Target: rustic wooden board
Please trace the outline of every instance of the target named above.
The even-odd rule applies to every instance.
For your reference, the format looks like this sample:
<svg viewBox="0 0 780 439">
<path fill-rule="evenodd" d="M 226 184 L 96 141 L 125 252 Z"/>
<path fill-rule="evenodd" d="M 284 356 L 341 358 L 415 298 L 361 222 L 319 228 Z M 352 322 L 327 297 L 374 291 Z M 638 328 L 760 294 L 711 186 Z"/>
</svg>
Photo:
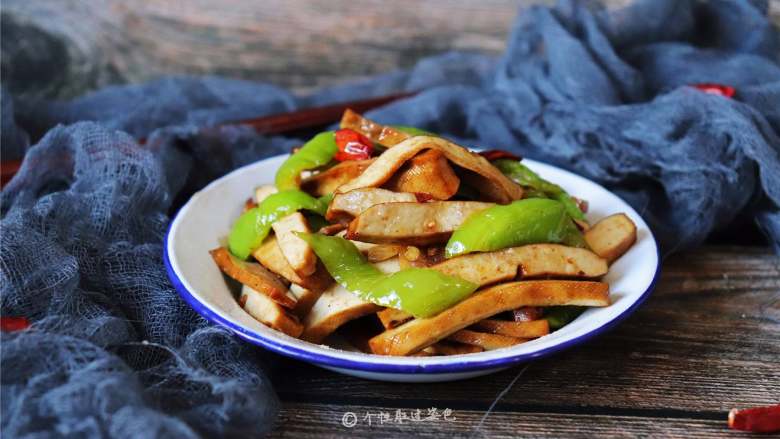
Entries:
<svg viewBox="0 0 780 439">
<path fill-rule="evenodd" d="M 183 2 L 144 0 L 103 0 L 97 8 L 92 0 L 7 0 L 3 2 L 2 51 L 2 72 L 5 84 L 16 96 L 71 97 L 108 84 L 145 81 L 167 74 L 214 74 L 269 82 L 301 91 L 411 66 L 422 57 L 453 50 L 499 54 L 504 50 L 509 30 L 519 10 L 533 4 L 551 4 L 554 0 L 397 0 L 390 2 L 375 0 L 191 0 Z M 602 0 L 609 8 L 624 6 L 630 0 Z M 770 2 L 770 13 L 780 21 L 780 2 Z"/>
<path fill-rule="evenodd" d="M 527 435 L 571 436 L 609 431 L 617 435 L 682 435 L 686 432 L 706 438 L 722 432 L 727 410 L 737 407 L 780 403 L 780 342 L 780 260 L 766 249 L 753 247 L 710 247 L 673 257 L 665 262 L 661 283 L 646 304 L 634 315 L 606 335 L 566 352 L 530 364 L 496 406 L 499 417 L 489 416 L 490 434 L 513 435 L 509 425 L 517 425 Z M 456 383 L 418 384 L 379 383 L 347 377 L 298 362 L 284 361 L 283 372 L 276 377 L 276 387 L 285 406 L 279 429 L 306 436 L 306 429 L 340 434 L 340 415 L 354 407 L 371 407 L 375 413 L 398 407 L 409 409 L 450 408 L 469 420 L 463 427 L 423 424 L 442 435 L 467 432 L 501 392 L 516 378 L 523 365 L 494 375 Z M 355 434 L 401 435 L 396 425 Z M 427 435 L 427 429 L 413 432 Z"/>
<path fill-rule="evenodd" d="M 409 414 L 420 408 L 424 418 L 428 407 L 382 407 L 354 405 L 348 406 L 336 406 L 325 404 L 289 404 L 282 410 L 278 428 L 269 436 L 276 438 L 395 438 L 404 437 L 443 438 L 483 437 L 498 438 L 538 437 L 560 438 L 627 437 L 674 437 L 697 438 L 746 437 L 743 433 L 729 431 L 726 427 L 725 419 L 701 419 L 614 415 L 610 414 L 586 415 L 568 413 L 564 414 L 540 412 L 520 412 L 497 410 L 485 417 L 483 411 L 465 410 L 453 410 L 449 421 L 439 420 L 400 423 L 395 420 L 396 409 Z M 342 421 L 346 412 L 355 413 L 358 423 L 350 428 L 343 426 Z M 389 413 L 389 420 L 379 422 L 381 412 Z M 372 423 L 368 425 L 366 414 L 371 415 Z M 443 405 L 438 406 L 441 413 Z"/>
<path fill-rule="evenodd" d="M 520 7 L 552 0 L 396 0 L 391 3 L 373 0 L 242 0 L 167 2 L 148 0 L 105 0 L 98 9 L 91 0 L 9 0 L 3 3 L 3 77 L 15 95 L 70 97 L 111 83 L 140 82 L 168 74 L 211 74 L 269 82 L 301 91 L 414 65 L 422 57 L 451 50 L 475 51 L 496 54 L 503 51 L 509 29 Z"/>
</svg>

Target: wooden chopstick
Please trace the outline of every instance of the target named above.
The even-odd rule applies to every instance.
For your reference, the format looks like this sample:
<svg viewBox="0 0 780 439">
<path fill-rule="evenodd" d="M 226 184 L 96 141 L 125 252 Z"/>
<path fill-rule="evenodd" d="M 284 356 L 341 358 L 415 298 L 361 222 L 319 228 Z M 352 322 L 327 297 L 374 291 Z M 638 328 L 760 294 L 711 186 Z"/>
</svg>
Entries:
<svg viewBox="0 0 780 439">
<path fill-rule="evenodd" d="M 360 113 L 367 111 L 398 100 L 413 96 L 415 92 L 386 95 L 367 99 L 349 101 L 323 106 L 309 108 L 250 119 L 222 123 L 218 126 L 226 126 L 235 125 L 252 127 L 255 131 L 261 134 L 280 134 L 322 126 L 339 121 L 344 111 L 348 108 Z M 0 186 L 4 186 L 18 171 L 22 163 L 22 160 L 3 160 L 0 164 Z M 146 139 L 142 138 L 138 143 L 144 143 Z"/>
</svg>

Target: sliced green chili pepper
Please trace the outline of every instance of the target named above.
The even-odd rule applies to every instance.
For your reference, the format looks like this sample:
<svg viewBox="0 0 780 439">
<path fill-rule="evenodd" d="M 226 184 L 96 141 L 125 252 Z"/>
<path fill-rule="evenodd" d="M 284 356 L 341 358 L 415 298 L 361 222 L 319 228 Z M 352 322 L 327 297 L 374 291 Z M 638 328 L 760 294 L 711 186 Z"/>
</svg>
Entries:
<svg viewBox="0 0 780 439">
<path fill-rule="evenodd" d="M 289 190 L 270 195 L 258 206 L 243 213 L 234 224 L 228 239 L 229 251 L 238 258 L 245 259 L 257 248 L 261 245 L 268 234 L 273 223 L 282 218 L 299 210 L 308 210 L 324 216 L 332 196 L 327 196 L 317 199 L 299 190 Z"/>
<path fill-rule="evenodd" d="M 536 197 L 551 198 L 559 201 L 564 204 L 567 212 L 573 219 L 584 221 L 585 219 L 584 215 L 572 197 L 559 186 L 544 179 L 517 160 L 501 159 L 492 162 L 501 172 L 519 184 L 530 189 L 526 194 L 527 198 Z"/>
<path fill-rule="evenodd" d="M 422 129 L 410 126 L 392 125 L 392 128 L 412 136 L 437 136 L 437 135 Z"/>
<path fill-rule="evenodd" d="M 547 319 L 550 329 L 556 330 L 566 325 L 575 319 L 585 311 L 586 307 L 580 306 L 556 306 L 545 308 L 543 318 Z"/>
<path fill-rule="evenodd" d="M 297 233 L 301 238 L 307 241 L 329 272 L 338 283 L 364 300 L 383 306 L 400 309 L 420 318 L 430 317 L 454 305 L 475 291 L 477 285 L 453 276 L 446 275 L 435 270 L 419 268 L 411 268 L 390 274 L 383 273 L 368 262 L 352 242 L 340 237 L 314 234 Z"/>
<path fill-rule="evenodd" d="M 515 246 L 538 243 L 562 243 L 569 246 L 586 247 L 583 236 L 567 213 L 563 204 L 559 201 L 542 198 L 531 198 L 517 201 L 507 205 L 495 206 L 471 215 L 452 235 L 445 248 L 445 256 L 449 258 L 467 253 L 483 251 L 492 251 Z"/>
<path fill-rule="evenodd" d="M 328 164 L 334 157 L 338 150 L 333 131 L 329 131 L 318 134 L 301 147 L 302 148 L 292 155 L 282 164 L 277 172 L 275 179 L 275 185 L 279 191 L 284 191 L 292 189 L 298 189 L 300 184 L 300 176 L 303 171 L 317 168 Z"/>
</svg>

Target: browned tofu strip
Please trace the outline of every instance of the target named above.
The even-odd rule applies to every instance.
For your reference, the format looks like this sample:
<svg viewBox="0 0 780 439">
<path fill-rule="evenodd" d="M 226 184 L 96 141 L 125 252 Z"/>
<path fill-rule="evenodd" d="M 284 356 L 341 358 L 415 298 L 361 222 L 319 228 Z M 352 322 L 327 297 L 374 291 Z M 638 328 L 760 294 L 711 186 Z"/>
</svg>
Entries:
<svg viewBox="0 0 780 439">
<path fill-rule="evenodd" d="M 266 268 L 288 280 L 292 283 L 302 286 L 304 288 L 318 292 L 326 289 L 332 283 L 332 279 L 323 265 L 318 261 L 317 268 L 313 274 L 309 276 L 301 276 L 294 271 L 283 254 L 278 244 L 276 237 L 273 235 L 265 239 L 262 245 L 253 253 L 253 257 L 261 263 Z"/>
<path fill-rule="evenodd" d="M 378 335 L 370 340 L 370 345 L 374 353 L 385 355 L 408 355 L 447 337 L 457 331 L 498 313 L 525 306 L 553 306 L 560 305 L 609 306 L 609 285 L 601 282 L 581 281 L 537 280 L 505 283 L 494 286 L 475 294 L 433 317 L 424 319 L 416 319 Z"/>
<path fill-rule="evenodd" d="M 334 193 L 338 187 L 358 177 L 373 162 L 373 158 L 368 160 L 351 160 L 345 161 L 305 179 L 301 182 L 301 188 L 305 191 L 315 196 L 321 196 Z"/>
<path fill-rule="evenodd" d="M 383 307 L 364 301 L 335 282 L 331 287 L 322 293 L 304 320 L 305 329 L 302 338 L 308 341 L 318 343 L 345 323 L 354 319 L 377 312 Z M 383 273 L 391 273 L 399 271 L 398 259 L 390 259 L 373 265 Z"/>
<path fill-rule="evenodd" d="M 478 154 L 469 151 L 442 138 L 425 136 L 414 136 L 387 150 L 374 161 L 360 176 L 338 188 L 336 192 L 343 193 L 356 189 L 367 187 L 379 187 L 389 180 L 404 163 L 422 151 L 428 149 L 435 149 L 441 151 L 448 160 L 458 166 L 472 172 L 476 179 L 473 186 L 488 199 L 498 203 L 505 204 L 523 197 L 523 188 L 504 175 L 486 159 Z"/>
<path fill-rule="evenodd" d="M 262 203 L 267 197 L 274 194 L 278 192 L 277 188 L 273 185 L 265 185 L 255 188 L 255 203 L 258 205 Z"/>
<path fill-rule="evenodd" d="M 309 290 L 295 284 L 290 284 L 290 291 L 297 299 L 296 305 L 292 310 L 293 314 L 302 319 L 308 314 L 322 293 L 322 291 Z"/>
<path fill-rule="evenodd" d="M 497 334 L 482 333 L 464 329 L 456 332 L 449 336 L 448 340 L 454 341 L 465 344 L 478 346 L 485 350 L 492 350 L 510 347 L 528 340 L 524 339 Z"/>
<path fill-rule="evenodd" d="M 349 192 L 336 194 L 330 204 L 326 213 L 326 219 L 332 222 L 344 219 L 348 221 L 357 216 L 364 211 L 373 206 L 379 204 L 397 202 L 417 202 L 417 197 L 411 193 L 395 192 L 390 190 L 378 188 L 361 188 Z"/>
<path fill-rule="evenodd" d="M 243 261 L 235 257 L 224 247 L 221 247 L 210 251 L 210 253 L 215 262 L 224 273 L 241 283 L 250 287 L 255 290 L 267 295 L 274 301 L 287 308 L 293 308 L 296 303 L 295 298 L 288 294 L 288 288 L 272 273 L 259 264 L 256 263 Z"/>
<path fill-rule="evenodd" d="M 276 221 L 272 225 L 280 250 L 292 269 L 301 276 L 308 276 L 313 274 L 317 267 L 317 258 L 312 248 L 303 240 L 294 233 L 299 232 L 309 233 L 310 231 L 307 220 L 301 212 L 295 212 Z"/>
<path fill-rule="evenodd" d="M 352 110 L 348 109 L 343 114 L 340 124 L 340 127 L 354 130 L 362 134 L 378 144 L 389 148 L 411 137 L 409 134 L 400 131 L 388 126 L 381 125 L 363 117 Z"/>
<path fill-rule="evenodd" d="M 505 321 L 488 319 L 475 323 L 472 327 L 479 331 L 504 335 L 519 338 L 537 338 L 549 334 L 549 325 L 547 320 L 543 319 L 538 320 L 521 322 L 513 321 Z"/>
<path fill-rule="evenodd" d="M 401 325 L 414 318 L 411 314 L 401 310 L 392 308 L 385 308 L 377 313 L 377 316 L 385 329 L 391 329 Z"/>
<path fill-rule="evenodd" d="M 636 226 L 627 215 L 621 213 L 612 215 L 601 220 L 591 227 L 584 233 L 584 237 L 589 247 L 597 254 L 611 263 L 624 254 L 636 242 L 637 234 Z"/>
<path fill-rule="evenodd" d="M 343 324 L 349 321 L 375 312 L 381 308 L 380 306 L 364 301 L 335 282 L 331 287 L 324 291 L 304 319 L 304 331 L 301 338 L 314 343 L 319 343 Z"/>
<path fill-rule="evenodd" d="M 423 245 L 446 242 L 453 232 L 457 228 L 472 214 L 494 205 L 490 203 L 463 201 L 440 201 L 425 203 L 388 203 L 375 205 L 363 212 L 351 222 L 346 235 L 348 239 L 366 242 L 396 244 Z"/>
<path fill-rule="evenodd" d="M 513 321 L 518 322 L 525 322 L 542 319 L 544 313 L 543 309 L 539 307 L 526 306 L 512 310 L 511 315 Z"/>
<path fill-rule="evenodd" d="M 432 355 L 458 355 L 481 352 L 485 350 L 479 346 L 459 343 L 445 340 L 439 342 L 427 347 L 419 352 L 425 352 Z"/>
<path fill-rule="evenodd" d="M 454 275 L 482 286 L 513 279 L 518 276 L 525 278 L 546 276 L 588 278 L 597 278 L 606 274 L 608 270 L 606 261 L 589 250 L 554 244 L 535 244 L 504 249 L 499 251 L 469 254 L 450 259 L 430 267 L 445 274 Z"/>
<path fill-rule="evenodd" d="M 264 294 L 244 285 L 239 300 L 241 307 L 254 318 L 260 322 L 274 329 L 296 338 L 300 336 L 303 330 L 303 326 L 295 316 L 289 314 L 277 303 Z"/>
<path fill-rule="evenodd" d="M 441 151 L 433 149 L 422 152 L 405 163 L 384 186 L 392 191 L 427 194 L 434 199 L 441 200 L 447 200 L 457 193 L 460 183 L 459 179 Z"/>
<path fill-rule="evenodd" d="M 493 252 L 475 253 L 457 257 L 433 265 L 409 263 L 405 263 L 408 259 L 407 252 L 402 252 L 399 257 L 402 267 L 417 266 L 430 268 L 483 286 L 517 278 L 528 278 L 546 276 L 554 276 L 574 278 L 597 278 L 606 274 L 608 270 L 606 261 L 589 250 L 553 244 L 536 244 L 505 249 Z M 387 329 L 397 326 L 406 321 L 411 320 L 412 316 L 399 310 L 378 312 L 379 318 Z M 393 326 L 388 326 L 383 318 L 382 312 L 388 313 L 383 317 L 390 323 L 398 322 Z M 420 254 L 414 261 L 421 261 L 423 253 L 418 250 Z"/>
</svg>

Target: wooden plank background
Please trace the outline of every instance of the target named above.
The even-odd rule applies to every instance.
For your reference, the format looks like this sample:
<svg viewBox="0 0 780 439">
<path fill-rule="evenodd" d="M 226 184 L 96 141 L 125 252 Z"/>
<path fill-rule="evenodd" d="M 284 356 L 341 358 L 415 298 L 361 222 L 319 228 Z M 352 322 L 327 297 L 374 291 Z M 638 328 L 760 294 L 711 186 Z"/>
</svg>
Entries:
<svg viewBox="0 0 780 439">
<path fill-rule="evenodd" d="M 168 74 L 208 74 L 270 82 L 300 92 L 414 65 L 419 58 L 451 50 L 459 50 L 498 54 L 504 50 L 509 30 L 519 11 L 534 4 L 551 4 L 553 0 L 279 0 L 198 0 L 176 1 L 132 0 L 4 0 L 2 6 L 2 75 L 4 84 L 17 96 L 53 98 L 67 98 L 110 84 L 145 81 Z M 780 22 L 780 0 L 770 0 L 770 12 Z M 630 0 L 601 0 L 610 8 L 620 8 Z"/>
<path fill-rule="evenodd" d="M 647 303 L 634 315 L 606 335 L 558 355 L 489 376 L 463 382 L 432 384 L 379 383 L 348 377 L 274 355 L 278 371 L 273 381 L 284 405 L 273 435 L 277 437 L 398 437 L 404 435 L 427 437 L 591 437 L 599 433 L 612 436 L 745 437 L 725 429 L 726 412 L 733 407 L 780 403 L 780 259 L 764 248 L 710 246 L 671 258 L 664 263 L 662 281 Z M 143 81 L 170 73 L 213 74 L 270 82 L 302 91 L 413 65 L 419 58 L 453 49 L 500 54 L 517 10 L 537 1 L 523 0 L 399 0 L 391 2 L 376 0 L 243 0 L 168 2 L 149 0 L 104 0 L 97 6 L 92 0 L 4 0 L 2 11 L 2 73 L 4 86 L 25 97 L 68 98 L 108 84 Z M 340 424 L 347 410 L 362 416 L 369 413 L 422 410 L 452 408 L 455 421 L 368 425 L 362 420 L 350 430 Z M 774 13 L 779 15 L 780 1 L 771 1 Z M 609 0 L 610 7 L 619 7 L 625 0 Z M 499 402 L 485 415 L 500 394 Z"/>
<path fill-rule="evenodd" d="M 707 437 L 740 435 L 726 429 L 726 415 L 730 408 L 780 403 L 780 259 L 763 247 L 708 247 L 675 256 L 664 262 L 661 282 L 646 303 L 636 313 L 612 331 L 569 351 L 492 375 L 454 383 L 415 384 L 381 383 L 343 376 L 302 363 L 284 360 L 275 384 L 284 406 L 274 436 L 278 437 L 338 437 L 347 433 L 355 437 L 396 437 L 406 434 L 425 437 L 495 436 L 500 437 L 591 437 L 598 433 L 620 436 L 646 436 Z M 362 420 L 352 429 L 341 426 L 341 418 L 347 410 L 361 417 L 368 413 L 423 410 L 431 407 L 452 409 L 456 422 L 389 423 L 369 426 Z M 509 387 L 479 428 L 480 421 L 494 400 Z"/>
<path fill-rule="evenodd" d="M 90 0 L 4 0 L 3 5 L 3 77 L 12 90 L 52 97 L 68 97 L 111 83 L 138 82 L 169 74 L 214 74 L 269 82 L 301 91 L 414 65 L 422 57 L 451 50 L 462 50 L 498 54 L 503 50 L 509 29 L 519 9 L 534 3 L 548 3 L 552 0 L 397 0 L 390 2 L 379 0 L 190 0 L 181 2 L 144 0 L 104 0 L 99 8 Z M 45 37 L 50 36 L 62 42 L 64 49 Z"/>
</svg>

